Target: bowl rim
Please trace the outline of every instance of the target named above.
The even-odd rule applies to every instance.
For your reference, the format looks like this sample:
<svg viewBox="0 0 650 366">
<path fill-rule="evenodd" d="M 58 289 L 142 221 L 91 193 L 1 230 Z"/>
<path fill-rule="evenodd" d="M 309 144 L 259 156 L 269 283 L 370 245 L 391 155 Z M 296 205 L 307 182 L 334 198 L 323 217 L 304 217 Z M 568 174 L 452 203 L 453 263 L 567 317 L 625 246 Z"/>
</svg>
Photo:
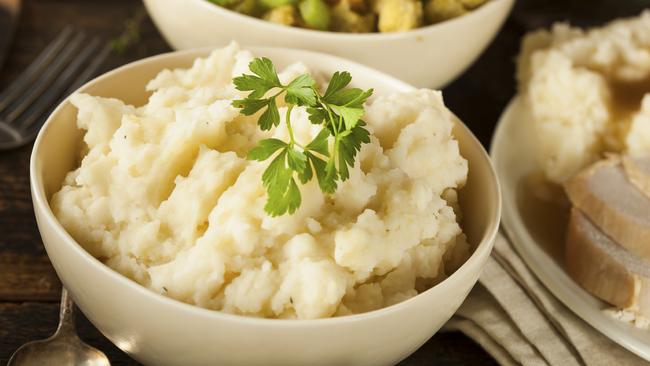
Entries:
<svg viewBox="0 0 650 366">
<path fill-rule="evenodd" d="M 41 225 L 47 225 L 74 253 L 82 258 L 98 271 L 112 280 L 147 298 L 195 316 L 206 316 L 216 320 L 245 323 L 260 326 L 300 327 L 311 326 L 333 326 L 351 322 L 358 322 L 385 316 L 397 312 L 413 303 L 424 294 L 434 291 L 440 291 L 451 284 L 478 261 L 491 252 L 500 224 L 502 205 L 501 188 L 493 165 L 485 148 L 467 126 L 452 113 L 458 127 L 465 129 L 472 143 L 479 147 L 480 155 L 488 165 L 496 202 L 494 213 L 483 236 L 468 259 L 451 275 L 436 285 L 404 301 L 382 308 L 363 313 L 334 317 L 311 319 L 285 319 L 265 318 L 227 313 L 190 304 L 157 293 L 117 272 L 100 261 L 83 248 L 65 229 L 54 215 L 46 196 L 42 179 L 38 172 L 37 160 L 42 142 L 45 138 L 45 133 L 55 117 L 70 102 L 67 96 L 51 113 L 42 127 L 34 143 L 30 157 L 30 185 L 35 213 L 40 213 L 45 222 L 39 222 L 39 233 Z M 308 54 L 338 65 L 349 65 L 362 70 L 372 76 L 383 79 L 385 84 L 393 84 L 403 90 L 414 90 L 414 87 L 394 77 L 367 66 L 339 57 L 312 51 L 280 47 L 244 47 L 254 53 L 264 53 L 265 50 L 289 52 L 296 55 Z M 152 56 L 129 63 L 102 74 L 84 84 L 72 94 L 86 89 L 127 69 L 168 58 L 206 57 L 204 56 L 216 47 L 205 47 L 178 51 L 174 51 Z"/>
<path fill-rule="evenodd" d="M 378 32 L 360 33 L 355 33 L 326 31 L 282 25 L 274 23 L 252 16 L 247 15 L 234 11 L 213 3 L 207 0 L 191 0 L 205 11 L 215 13 L 230 18 L 234 21 L 245 22 L 251 22 L 261 27 L 268 27 L 269 31 L 287 32 L 287 36 L 300 36 L 300 34 L 310 35 L 325 40 L 361 40 L 368 41 L 397 40 L 409 37 L 413 37 L 417 38 L 427 33 L 434 32 L 452 24 L 458 24 L 469 21 L 481 16 L 490 9 L 502 4 L 511 7 L 516 0 L 489 0 L 477 8 L 463 15 L 436 23 L 413 29 L 402 32 L 390 32 L 382 33 Z"/>
</svg>

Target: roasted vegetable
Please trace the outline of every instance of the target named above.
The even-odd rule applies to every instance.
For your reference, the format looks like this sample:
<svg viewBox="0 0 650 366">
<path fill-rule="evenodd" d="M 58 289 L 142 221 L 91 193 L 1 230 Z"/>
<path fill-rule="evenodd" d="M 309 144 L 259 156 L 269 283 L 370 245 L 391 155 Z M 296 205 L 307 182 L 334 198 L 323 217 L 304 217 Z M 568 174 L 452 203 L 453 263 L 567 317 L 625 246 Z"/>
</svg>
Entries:
<svg viewBox="0 0 650 366">
<path fill-rule="evenodd" d="M 370 13 L 362 15 L 352 10 L 349 0 L 340 0 L 338 4 L 332 8 L 331 17 L 332 15 L 331 29 L 338 32 L 357 33 L 369 33 L 375 31 L 376 17 L 374 13 Z"/>
<path fill-rule="evenodd" d="M 422 2 L 418 0 L 379 0 L 376 6 L 378 17 L 378 28 L 380 32 L 396 32 L 405 31 L 419 27 L 422 23 L 423 10 L 422 9 Z"/>
<path fill-rule="evenodd" d="M 263 19 L 277 24 L 285 25 L 289 26 L 296 25 L 298 21 L 298 15 L 296 10 L 294 6 L 289 4 L 276 7 L 268 11 L 263 15 Z"/>
<path fill-rule="evenodd" d="M 411 30 L 429 24 L 433 24 L 460 16 L 481 6 L 488 0 L 206 0 L 212 3 L 245 14 L 279 24 L 321 30 L 328 30 L 337 32 L 360 33 L 385 32 L 398 32 Z"/>
<path fill-rule="evenodd" d="M 428 22 L 432 23 L 436 23 L 460 16 L 467 12 L 461 0 L 429 0 L 425 6 L 425 16 Z"/>
<path fill-rule="evenodd" d="M 299 10 L 303 20 L 308 27 L 311 28 L 321 30 L 326 30 L 329 28 L 330 20 L 330 10 L 326 3 L 322 0 L 303 0 L 299 5 Z"/>
</svg>

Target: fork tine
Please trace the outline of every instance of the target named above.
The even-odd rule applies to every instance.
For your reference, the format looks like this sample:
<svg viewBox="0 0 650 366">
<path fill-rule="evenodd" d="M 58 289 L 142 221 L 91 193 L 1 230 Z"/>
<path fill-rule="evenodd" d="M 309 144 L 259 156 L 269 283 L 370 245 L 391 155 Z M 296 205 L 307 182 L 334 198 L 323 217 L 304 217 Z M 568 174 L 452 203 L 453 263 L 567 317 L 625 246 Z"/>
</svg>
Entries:
<svg viewBox="0 0 650 366">
<path fill-rule="evenodd" d="M 72 33 L 72 26 L 66 26 L 59 34 L 39 55 L 29 66 L 26 70 L 17 77 L 0 95 L 0 112 L 4 109 L 20 95 L 42 71 L 52 60 L 58 53 Z"/>
<path fill-rule="evenodd" d="M 63 94 L 72 83 L 78 79 L 77 75 L 93 54 L 95 54 L 101 43 L 99 38 L 94 38 L 70 64 L 66 68 L 42 96 L 33 104 L 29 108 L 25 114 L 15 122 L 20 130 L 25 131 L 41 117 L 46 110 L 53 107 L 53 103 L 62 96 L 66 98 L 67 94 Z M 91 67 L 94 61 L 81 71 L 81 75 L 86 74 L 87 69 Z"/>
<path fill-rule="evenodd" d="M 64 97 L 66 97 L 75 91 L 87 82 L 97 71 L 101 66 L 105 60 L 108 56 L 112 48 L 111 48 L 110 44 L 106 44 L 97 56 L 91 62 L 83 72 L 74 81 L 71 85 L 66 91 Z"/>
<path fill-rule="evenodd" d="M 70 43 L 68 43 L 58 56 L 48 67 L 34 83 L 31 87 L 26 90 L 23 97 L 15 102 L 10 106 L 4 119 L 7 123 L 11 123 L 17 119 L 46 89 L 65 66 L 69 62 L 74 58 L 84 38 L 84 34 L 79 32 Z"/>
</svg>

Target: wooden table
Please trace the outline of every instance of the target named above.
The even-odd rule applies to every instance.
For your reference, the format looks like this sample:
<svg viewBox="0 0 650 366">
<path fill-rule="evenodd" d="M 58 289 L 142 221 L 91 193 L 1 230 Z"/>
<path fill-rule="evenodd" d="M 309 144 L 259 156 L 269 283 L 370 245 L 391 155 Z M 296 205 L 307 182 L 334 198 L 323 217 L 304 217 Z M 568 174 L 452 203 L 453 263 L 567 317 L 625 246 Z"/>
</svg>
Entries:
<svg viewBox="0 0 650 366">
<path fill-rule="evenodd" d="M 13 351 L 24 342 L 49 336 L 57 325 L 60 284 L 43 248 L 34 218 L 29 190 L 28 164 L 31 145 L 9 152 L 0 152 L 0 364 L 5 364 Z M 514 76 L 514 61 L 522 34 L 528 30 L 547 25 L 554 21 L 570 19 L 574 23 L 582 26 L 596 24 L 612 18 L 636 14 L 650 3 L 642 0 L 558 0 L 554 1 L 534 0 L 519 0 L 514 11 L 495 41 L 476 63 L 459 79 L 444 89 L 446 103 L 476 134 L 487 147 L 499 115 L 515 91 Z M 65 25 L 71 24 L 111 40 L 124 30 L 124 20 L 142 10 L 141 2 L 133 0 L 25 0 L 19 25 L 4 68 L 0 73 L 0 89 L 5 87 Z M 495 361 L 472 341 L 459 333 L 441 333 L 436 335 L 424 346 L 400 365 L 496 365 Z M 105 64 L 106 70 L 133 60 L 170 50 L 147 17 L 141 26 L 141 41 L 124 55 L 113 54 Z M 106 352 L 114 365 L 133 365 L 138 364 L 103 337 L 83 316 L 79 316 L 78 327 L 80 338 Z"/>
</svg>

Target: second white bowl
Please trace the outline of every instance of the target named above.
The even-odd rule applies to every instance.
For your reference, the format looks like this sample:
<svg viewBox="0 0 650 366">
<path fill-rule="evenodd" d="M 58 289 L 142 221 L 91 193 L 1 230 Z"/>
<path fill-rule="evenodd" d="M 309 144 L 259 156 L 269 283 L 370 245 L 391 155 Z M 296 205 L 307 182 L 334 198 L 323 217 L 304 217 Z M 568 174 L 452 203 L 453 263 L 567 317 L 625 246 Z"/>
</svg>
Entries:
<svg viewBox="0 0 650 366">
<path fill-rule="evenodd" d="M 143 0 L 154 22 L 172 47 L 179 50 L 209 46 L 224 46 L 234 39 L 243 45 L 284 47 L 311 50 L 345 57 L 393 75 L 415 86 L 433 88 L 440 88 L 460 75 L 482 52 L 495 36 L 512 8 L 514 0 L 491 0 L 479 8 L 463 16 L 436 24 L 401 33 L 376 33 L 360 34 L 325 32 L 279 25 L 237 13 L 210 3 L 206 0 Z"/>
</svg>

